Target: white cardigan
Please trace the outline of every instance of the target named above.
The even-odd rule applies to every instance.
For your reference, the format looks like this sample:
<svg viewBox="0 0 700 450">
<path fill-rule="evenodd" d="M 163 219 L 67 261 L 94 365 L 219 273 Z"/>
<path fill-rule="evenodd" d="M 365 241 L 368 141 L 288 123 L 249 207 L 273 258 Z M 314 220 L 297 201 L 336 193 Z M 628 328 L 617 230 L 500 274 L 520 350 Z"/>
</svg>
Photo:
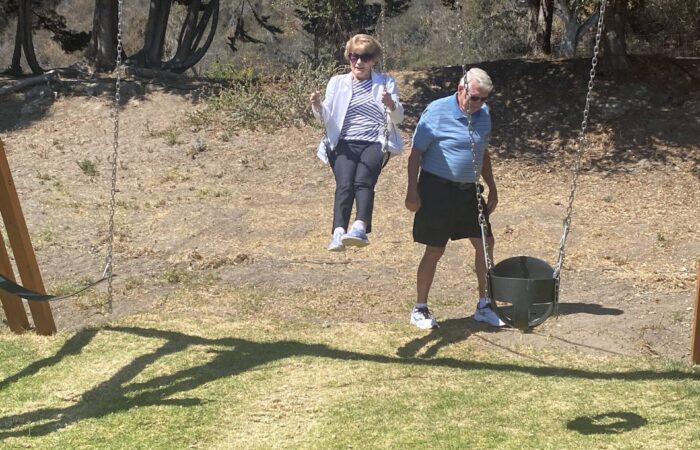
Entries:
<svg viewBox="0 0 700 450">
<path fill-rule="evenodd" d="M 318 146 L 317 155 L 324 163 L 328 163 L 326 148 L 334 149 L 337 145 L 352 95 L 352 75 L 349 73 L 332 77 L 327 86 L 324 100 L 319 111 L 312 107 L 313 115 L 324 124 L 327 133 Z M 390 75 L 372 71 L 372 91 L 375 99 L 383 110 L 385 105 L 381 101 L 385 87 L 396 105 L 392 112 L 387 109 L 389 136 L 388 151 L 395 154 L 401 153 L 403 149 L 403 144 L 400 133 L 396 126 L 402 122 L 404 117 L 404 109 L 399 100 L 396 82 Z M 384 146 L 384 135 L 380 133 L 379 142 Z"/>
</svg>

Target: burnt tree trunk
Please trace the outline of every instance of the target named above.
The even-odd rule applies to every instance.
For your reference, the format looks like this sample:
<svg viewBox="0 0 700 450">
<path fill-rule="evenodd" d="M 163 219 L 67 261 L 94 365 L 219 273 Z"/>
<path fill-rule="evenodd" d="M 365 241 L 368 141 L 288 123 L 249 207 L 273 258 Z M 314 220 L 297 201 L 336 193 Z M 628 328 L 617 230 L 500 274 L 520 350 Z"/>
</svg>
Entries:
<svg viewBox="0 0 700 450">
<path fill-rule="evenodd" d="M 178 40 L 178 46 L 174 57 L 163 65 L 164 69 L 178 73 L 182 73 L 199 62 L 206 53 L 212 42 L 215 35 L 218 23 L 219 11 L 219 0 L 211 0 L 206 4 L 202 4 L 202 0 L 191 0 L 188 6 L 188 11 L 186 19 L 182 26 Z M 208 27 L 209 31 L 206 38 L 203 44 L 201 44 Z"/>
<path fill-rule="evenodd" d="M 93 61 L 96 70 L 101 71 L 109 71 L 114 69 L 116 65 L 117 49 L 118 17 L 118 0 L 95 0 L 95 8 L 93 22 L 93 28 L 91 44 L 88 53 L 89 58 Z"/>
<path fill-rule="evenodd" d="M 172 0 L 151 0 L 149 6 L 149 13 L 146 26 L 143 48 L 132 58 L 136 66 L 146 68 L 160 70 L 162 67 L 162 60 L 168 21 L 171 9 Z"/>
<path fill-rule="evenodd" d="M 541 49 L 544 54 L 549 55 L 552 53 L 551 41 L 552 33 L 552 27 L 554 11 L 554 0 L 543 0 L 544 17 L 545 25 L 544 31 L 542 39 L 542 45 Z"/>
<path fill-rule="evenodd" d="M 36 56 L 33 43 L 32 10 L 31 0 L 18 0 L 18 10 L 17 29 L 13 54 L 12 65 L 7 72 L 18 75 L 23 73 L 21 65 L 22 52 L 33 74 L 41 74 L 45 71 L 39 64 Z"/>
</svg>

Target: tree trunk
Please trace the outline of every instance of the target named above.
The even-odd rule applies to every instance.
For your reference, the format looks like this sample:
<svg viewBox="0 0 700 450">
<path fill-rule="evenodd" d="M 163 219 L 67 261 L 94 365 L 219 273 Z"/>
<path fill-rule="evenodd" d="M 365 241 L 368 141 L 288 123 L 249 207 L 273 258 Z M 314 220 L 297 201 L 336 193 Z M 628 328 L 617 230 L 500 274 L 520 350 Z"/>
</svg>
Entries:
<svg viewBox="0 0 700 450">
<path fill-rule="evenodd" d="M 18 0 L 18 20 L 15 47 L 13 55 L 13 61 L 11 71 L 15 72 L 22 73 L 21 64 L 21 54 L 23 49 L 26 60 L 31 70 L 35 74 L 41 74 L 45 71 L 39 64 L 37 60 L 33 44 L 32 21 L 32 9 L 31 0 Z"/>
<path fill-rule="evenodd" d="M 8 74 L 15 75 L 20 75 L 23 73 L 21 65 L 22 49 L 22 34 L 21 21 L 18 15 L 17 27 L 16 28 L 14 48 L 13 56 L 11 65 L 7 72 Z"/>
<path fill-rule="evenodd" d="M 171 8 L 171 0 L 150 0 L 149 14 L 146 27 L 144 45 L 139 58 L 140 66 L 159 70 L 161 69 L 165 38 L 169 16 Z"/>
<path fill-rule="evenodd" d="M 560 9 L 559 14 L 564 23 L 564 30 L 560 44 L 560 51 L 563 56 L 568 57 L 573 57 L 575 52 L 576 44 L 576 37 L 578 28 L 577 13 L 576 8 L 569 9 L 565 0 L 559 0 Z"/>
<path fill-rule="evenodd" d="M 530 53 L 534 53 L 538 47 L 539 24 L 540 6 L 541 0 L 528 0 L 528 15 L 529 19 L 528 34 L 528 50 Z"/>
<path fill-rule="evenodd" d="M 625 30 L 627 21 L 627 13 L 628 9 L 626 0 L 609 0 L 606 13 L 605 21 L 604 34 L 602 38 L 603 49 L 602 54 L 602 62 L 604 62 L 604 66 L 617 75 L 625 74 L 630 68 L 630 62 L 626 48 Z"/>
<path fill-rule="evenodd" d="M 192 0 L 188 7 L 188 13 L 187 18 L 182 27 L 178 41 L 178 47 L 175 55 L 173 59 L 163 64 L 164 69 L 178 73 L 182 73 L 196 64 L 205 54 L 213 41 L 214 36 L 217 28 L 220 7 L 219 0 L 210 0 L 208 4 L 202 6 L 201 0 Z M 200 44 L 208 27 L 210 29 L 205 42 L 200 46 Z"/>
<path fill-rule="evenodd" d="M 584 23 L 579 25 L 577 17 L 577 11 L 575 7 L 570 11 L 565 0 L 560 0 L 559 4 L 561 9 L 560 14 L 564 22 L 565 28 L 560 47 L 561 54 L 566 57 L 574 57 L 579 40 L 592 26 L 596 24 L 599 16 L 599 12 L 597 12 L 586 19 Z"/>
<path fill-rule="evenodd" d="M 95 8 L 93 22 L 92 40 L 88 55 L 90 59 L 94 61 L 95 67 L 98 71 L 111 71 L 116 67 L 117 48 L 118 18 L 118 0 L 95 0 Z"/>
<path fill-rule="evenodd" d="M 542 52 L 547 55 L 549 55 L 552 53 L 551 40 L 552 32 L 552 28 L 554 9 L 554 0 L 543 0 L 544 4 L 543 6 L 544 12 L 545 29 L 543 34 L 542 41 Z"/>
</svg>

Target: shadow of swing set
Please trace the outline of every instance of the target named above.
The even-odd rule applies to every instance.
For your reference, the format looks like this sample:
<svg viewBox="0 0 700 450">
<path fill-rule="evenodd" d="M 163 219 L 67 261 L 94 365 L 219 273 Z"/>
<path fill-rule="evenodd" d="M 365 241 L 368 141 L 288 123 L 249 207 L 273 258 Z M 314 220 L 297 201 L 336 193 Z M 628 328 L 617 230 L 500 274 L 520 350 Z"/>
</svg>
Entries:
<svg viewBox="0 0 700 450">
<path fill-rule="evenodd" d="M 541 259 L 528 256 L 516 256 L 504 260 L 494 266 L 490 258 L 486 238 L 486 222 L 480 192 L 476 189 L 479 208 L 479 218 L 487 270 L 487 288 L 492 300 L 492 308 L 503 321 L 512 327 L 527 331 L 541 324 L 557 312 L 560 274 L 564 261 L 566 240 L 570 229 L 572 209 L 581 159 L 581 146 L 584 140 L 602 29 L 606 2 L 602 1 L 601 7 L 581 129 L 581 134 L 577 145 L 573 179 L 559 252 L 559 260 L 554 268 Z M 111 312 L 112 247 L 116 160 L 118 145 L 118 113 L 121 60 L 118 55 L 115 112 L 115 133 L 112 178 L 112 199 L 110 211 L 110 235 L 107 263 L 103 277 L 75 292 L 61 296 L 46 294 L 4 150 L 0 140 L 0 198 L 2 206 L 2 214 L 22 284 L 17 283 L 12 271 L 11 263 L 0 233 L 0 297 L 11 330 L 19 334 L 30 327 L 21 299 L 27 299 L 38 334 L 50 335 L 57 332 L 48 301 L 71 297 L 103 281 L 109 281 L 109 308 Z M 471 114 L 468 114 L 469 137 L 473 144 Z M 478 184 L 480 173 L 475 173 Z M 463 69 L 466 76 L 466 64 Z"/>
</svg>

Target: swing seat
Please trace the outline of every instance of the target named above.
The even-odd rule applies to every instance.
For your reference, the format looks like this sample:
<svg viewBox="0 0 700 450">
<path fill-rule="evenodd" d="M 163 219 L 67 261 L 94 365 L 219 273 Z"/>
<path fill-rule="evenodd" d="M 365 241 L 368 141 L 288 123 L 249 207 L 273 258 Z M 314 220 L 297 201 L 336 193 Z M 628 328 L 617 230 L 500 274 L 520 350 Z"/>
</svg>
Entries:
<svg viewBox="0 0 700 450">
<path fill-rule="evenodd" d="M 40 301 L 49 301 L 65 299 L 76 295 L 108 279 L 108 277 L 102 277 L 101 279 L 91 282 L 77 290 L 77 291 L 62 295 L 53 295 L 37 292 L 24 287 L 18 284 L 1 274 L 0 275 L 0 290 L 5 292 L 27 300 Z"/>
<path fill-rule="evenodd" d="M 487 280 L 494 310 L 501 319 L 510 326 L 526 331 L 541 324 L 556 311 L 558 299 L 558 280 L 553 277 L 554 269 L 546 262 L 537 258 L 526 256 L 515 256 L 499 262 L 487 275 Z M 499 306 L 499 302 L 511 304 L 508 306 Z"/>
</svg>

